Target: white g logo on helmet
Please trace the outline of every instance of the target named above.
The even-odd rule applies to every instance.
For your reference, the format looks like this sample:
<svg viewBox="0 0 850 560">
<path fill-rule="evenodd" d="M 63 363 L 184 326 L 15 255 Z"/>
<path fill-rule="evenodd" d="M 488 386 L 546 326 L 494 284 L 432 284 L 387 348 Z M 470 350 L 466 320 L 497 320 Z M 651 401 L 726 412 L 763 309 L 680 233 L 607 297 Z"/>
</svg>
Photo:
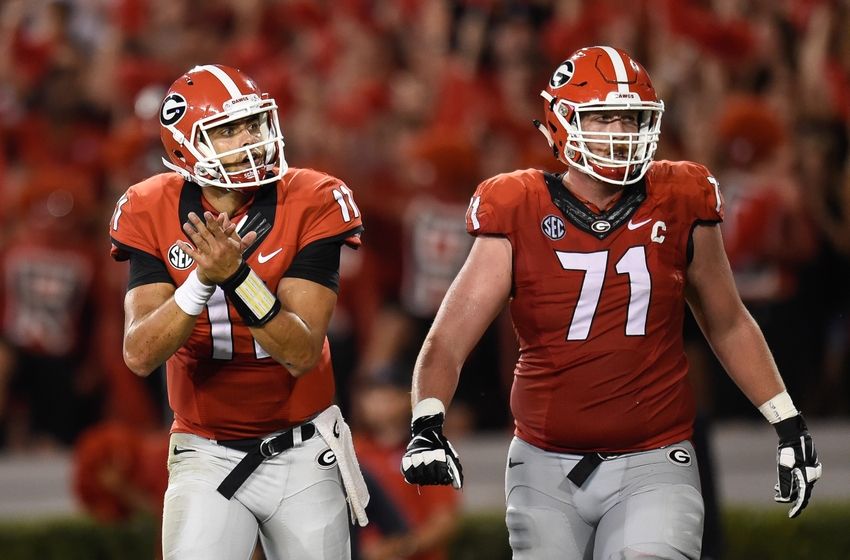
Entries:
<svg viewBox="0 0 850 560">
<path fill-rule="evenodd" d="M 170 126 L 175 124 L 180 121 L 185 114 L 188 106 L 186 99 L 178 93 L 172 93 L 166 97 L 163 101 L 160 112 L 160 121 L 165 126 Z"/>
<path fill-rule="evenodd" d="M 549 85 L 553 88 L 558 88 L 568 84 L 574 74 L 575 68 L 573 62 L 570 60 L 566 60 L 558 67 L 550 79 Z"/>
</svg>

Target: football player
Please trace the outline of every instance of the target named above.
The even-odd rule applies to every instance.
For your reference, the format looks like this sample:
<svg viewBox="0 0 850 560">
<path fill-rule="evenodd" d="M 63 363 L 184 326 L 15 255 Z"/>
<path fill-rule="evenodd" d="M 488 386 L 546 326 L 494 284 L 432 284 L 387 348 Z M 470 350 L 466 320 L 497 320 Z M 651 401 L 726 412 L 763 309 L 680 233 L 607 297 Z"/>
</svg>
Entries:
<svg viewBox="0 0 850 560">
<path fill-rule="evenodd" d="M 365 524 L 362 508 L 367 500 L 346 425 L 333 403 L 334 386 L 326 331 L 337 297 L 341 247 L 358 247 L 362 220 L 349 188 L 341 180 L 317 171 L 287 167 L 276 104 L 239 70 L 219 65 L 196 66 L 174 82 L 160 108 L 161 138 L 169 159 L 163 161 L 173 172 L 157 175 L 131 187 L 117 203 L 110 225 L 113 258 L 130 261 L 130 279 L 125 301 L 124 358 L 131 370 L 144 377 L 165 362 L 170 404 L 174 412 L 168 464 L 170 482 L 165 496 L 162 545 L 164 559 L 248 559 L 259 535 L 267 558 L 337 559 L 350 557 L 347 494 L 359 524 Z"/>
<path fill-rule="evenodd" d="M 463 485 L 463 471 L 456 451 L 442 434 L 443 418 L 456 386 L 459 368 L 481 333 L 508 302 L 521 348 L 510 399 L 516 427 L 506 463 L 506 521 L 515 558 L 630 558 L 699 559 L 704 509 L 691 437 L 695 402 L 688 383 L 682 331 L 685 302 L 691 307 L 711 345 L 733 380 L 774 426 L 779 436 L 776 501 L 791 503 L 791 518 L 803 511 L 822 469 L 806 424 L 787 393 L 759 328 L 741 303 L 731 275 L 718 225 L 724 215 L 718 183 L 704 166 L 689 162 L 654 161 L 664 104 L 658 98 L 645 69 L 622 50 L 599 45 L 577 51 L 557 68 L 543 93 L 545 120 L 535 123 L 566 170 L 556 174 L 530 169 L 499 175 L 480 184 L 467 211 L 467 230 L 476 238 L 471 253 L 447 295 L 419 355 L 414 373 L 412 438 L 400 468 L 409 483 Z"/>
</svg>

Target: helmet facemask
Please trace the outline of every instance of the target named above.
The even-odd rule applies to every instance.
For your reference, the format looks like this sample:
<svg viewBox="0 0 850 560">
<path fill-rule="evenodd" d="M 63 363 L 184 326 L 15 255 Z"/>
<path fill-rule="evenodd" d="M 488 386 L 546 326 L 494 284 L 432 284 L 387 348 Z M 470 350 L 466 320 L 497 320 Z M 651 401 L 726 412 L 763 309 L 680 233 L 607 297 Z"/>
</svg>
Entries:
<svg viewBox="0 0 850 560">
<path fill-rule="evenodd" d="M 276 103 L 270 98 L 261 98 L 254 93 L 243 97 L 224 102 L 223 111 L 196 121 L 192 126 L 190 138 L 186 139 L 178 130 L 173 129 L 175 140 L 196 159 L 190 178 L 202 186 L 212 186 L 230 189 L 254 188 L 277 181 L 286 173 L 288 166 L 284 157 L 284 143 L 279 121 Z M 214 130 L 254 116 L 259 116 L 252 126 L 257 130 L 250 132 L 258 139 L 253 143 L 218 152 L 211 134 Z M 186 170 L 164 159 L 166 166 L 186 176 Z M 236 163 L 245 163 L 240 169 L 227 170 Z"/>
<path fill-rule="evenodd" d="M 617 100 L 575 104 L 562 99 L 556 99 L 551 110 L 568 135 L 563 154 L 559 154 L 565 162 L 599 180 L 616 185 L 634 184 L 643 178 L 655 154 L 660 136 L 661 119 L 664 108 L 663 102 L 644 101 L 636 94 L 615 93 Z M 581 118 L 584 114 L 603 111 L 637 111 L 638 132 L 587 131 L 582 129 Z"/>
</svg>

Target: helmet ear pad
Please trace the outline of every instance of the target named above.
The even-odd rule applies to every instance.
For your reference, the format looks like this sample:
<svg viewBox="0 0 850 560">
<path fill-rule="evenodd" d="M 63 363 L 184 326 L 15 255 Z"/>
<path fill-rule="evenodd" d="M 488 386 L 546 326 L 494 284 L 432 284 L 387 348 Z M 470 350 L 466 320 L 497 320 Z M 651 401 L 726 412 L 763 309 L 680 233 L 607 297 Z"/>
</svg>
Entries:
<svg viewBox="0 0 850 560">
<path fill-rule="evenodd" d="M 559 98 L 549 95 L 545 91 L 540 94 L 544 97 L 544 115 L 545 125 L 538 121 L 537 128 L 546 138 L 555 158 L 564 164 L 568 164 L 570 159 L 576 162 L 580 161 L 580 156 L 573 150 L 569 148 L 569 135 L 567 129 L 559 121 L 556 111 L 560 111 L 561 116 L 566 120 L 571 122 L 576 116 L 575 111 L 567 104 L 561 104 Z"/>
</svg>

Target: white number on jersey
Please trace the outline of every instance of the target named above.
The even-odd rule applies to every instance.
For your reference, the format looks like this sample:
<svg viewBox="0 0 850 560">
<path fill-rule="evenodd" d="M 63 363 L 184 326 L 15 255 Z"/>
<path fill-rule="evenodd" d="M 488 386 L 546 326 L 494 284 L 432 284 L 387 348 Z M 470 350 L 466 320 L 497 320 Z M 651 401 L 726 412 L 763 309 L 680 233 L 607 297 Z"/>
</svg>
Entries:
<svg viewBox="0 0 850 560">
<path fill-rule="evenodd" d="M 352 192 L 346 185 L 340 185 L 340 187 L 332 191 L 335 199 L 339 205 L 341 209 L 344 222 L 350 222 L 352 219 L 352 213 L 354 218 L 360 217 L 360 211 L 353 199 Z"/>
<path fill-rule="evenodd" d="M 229 314 L 229 308 L 223 291 L 218 285 L 207 303 L 208 314 L 210 325 L 213 350 L 212 355 L 213 359 L 228 360 L 233 359 L 233 346 L 232 325 Z M 256 359 L 271 357 L 269 353 L 262 348 L 258 342 L 254 339 L 254 348 Z"/>
<path fill-rule="evenodd" d="M 708 175 L 707 179 L 714 187 L 716 202 L 715 211 L 719 212 L 721 208 L 722 204 L 722 200 L 719 189 L 719 183 L 715 177 Z"/>
<path fill-rule="evenodd" d="M 122 206 L 128 202 L 128 197 L 126 193 L 119 198 L 116 204 L 116 207 L 111 220 L 113 230 L 118 230 L 118 225 L 119 221 L 122 211 Z"/>
<path fill-rule="evenodd" d="M 470 202 L 469 211 L 470 219 L 475 230 L 480 229 L 480 223 L 478 219 L 477 214 L 479 208 L 480 202 L 480 196 L 473 196 Z"/>
<path fill-rule="evenodd" d="M 587 340 L 601 295 L 607 267 L 608 251 L 589 253 L 579 253 L 555 251 L 563 269 L 583 271 L 584 277 L 575 311 L 567 335 L 567 340 Z M 626 324 L 626 336 L 644 336 L 646 332 L 646 322 L 651 291 L 651 278 L 647 267 L 645 249 L 642 245 L 630 248 L 616 264 L 615 269 L 618 274 L 625 274 L 629 275 L 630 293 Z"/>
</svg>

